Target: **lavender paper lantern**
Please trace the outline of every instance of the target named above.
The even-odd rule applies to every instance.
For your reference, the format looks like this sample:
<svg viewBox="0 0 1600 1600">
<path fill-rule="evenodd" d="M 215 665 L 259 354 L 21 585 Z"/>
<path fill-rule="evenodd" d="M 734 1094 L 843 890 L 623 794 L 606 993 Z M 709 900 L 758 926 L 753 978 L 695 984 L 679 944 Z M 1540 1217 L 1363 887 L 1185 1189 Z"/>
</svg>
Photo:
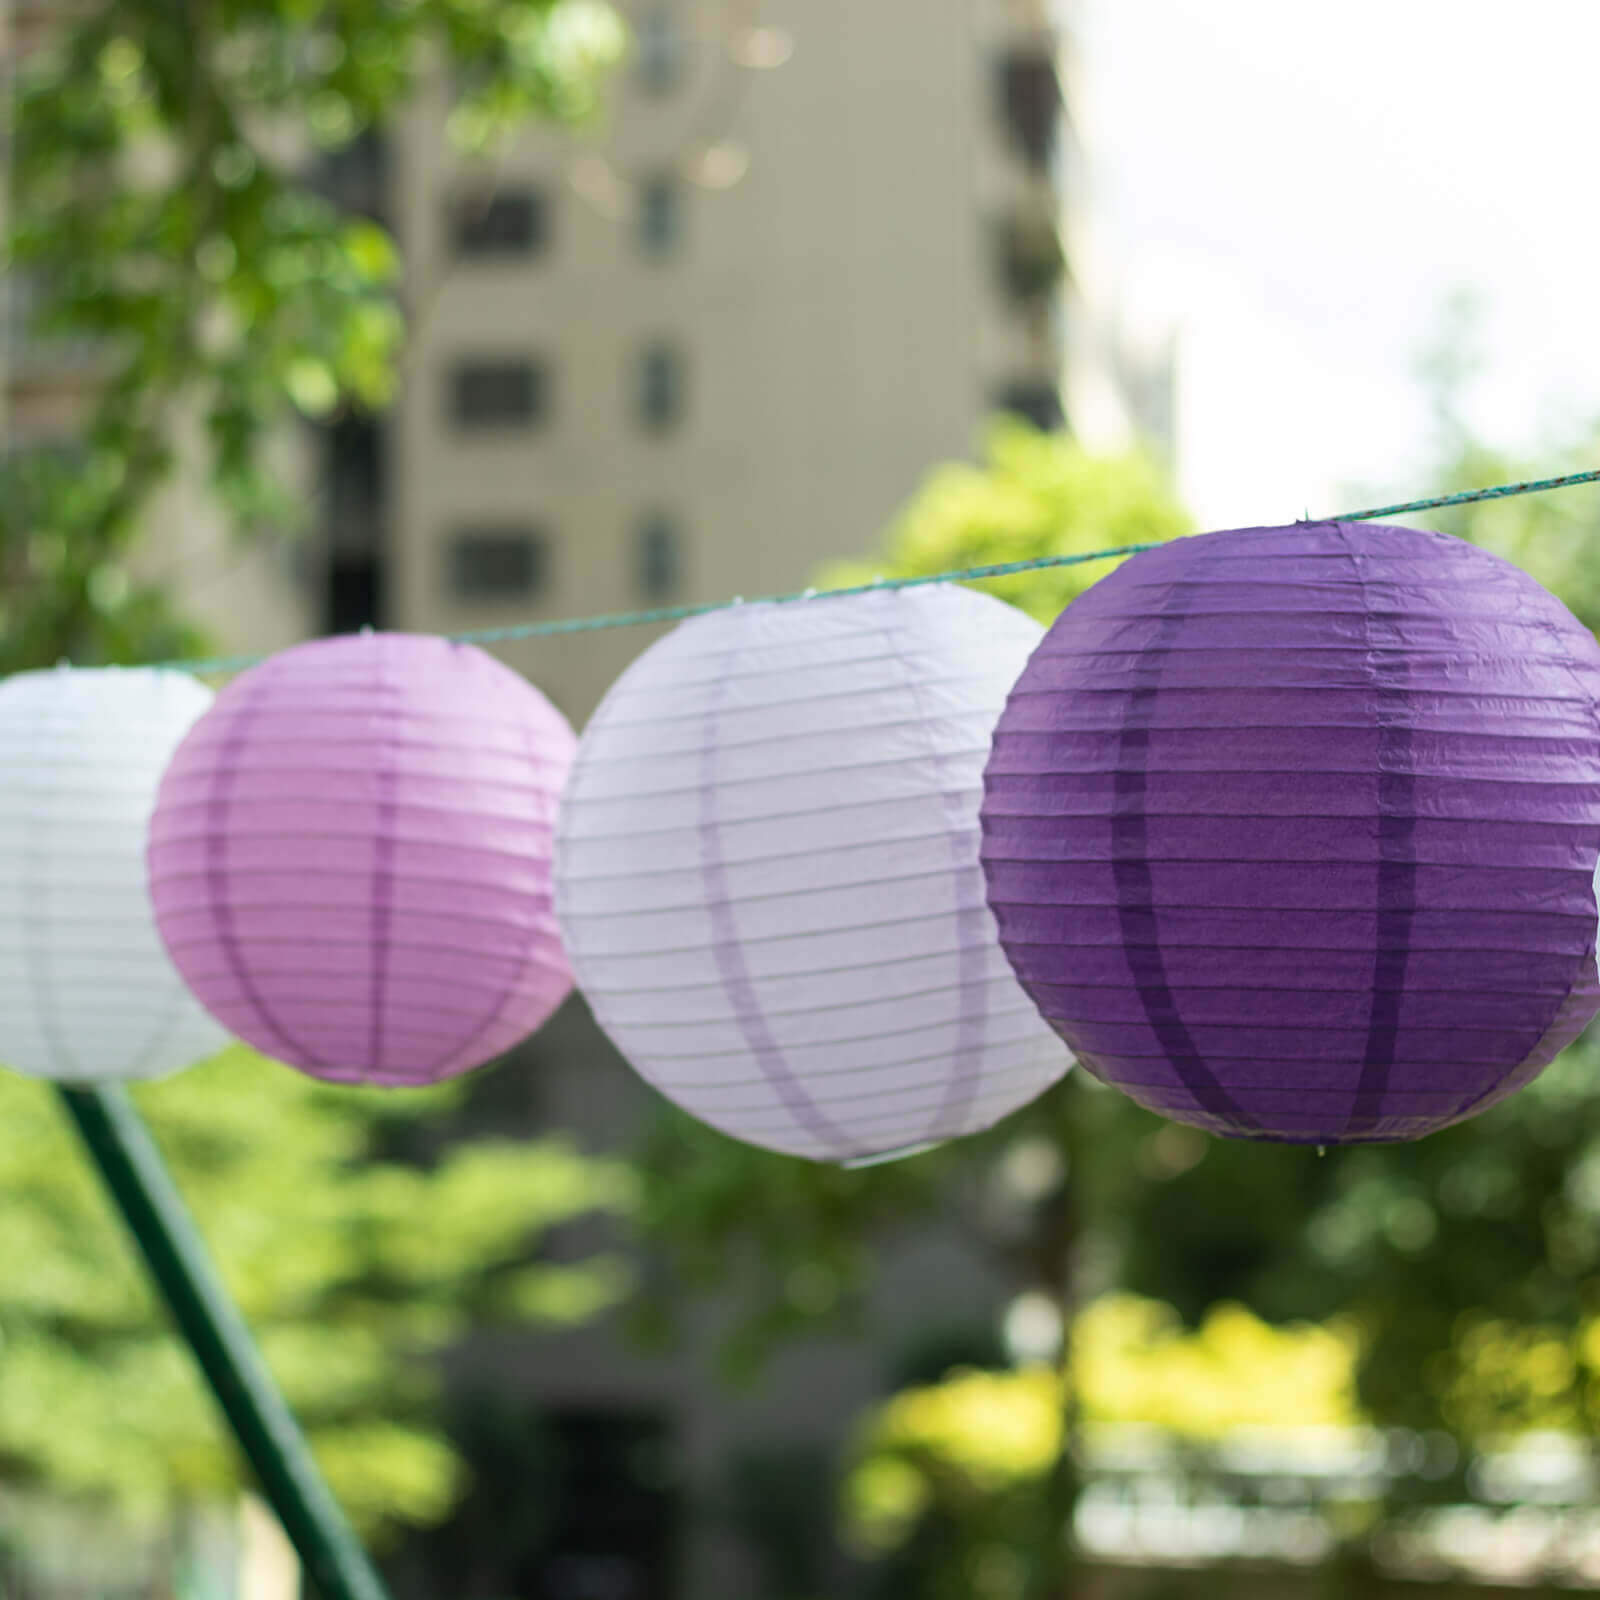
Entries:
<svg viewBox="0 0 1600 1600">
<path fill-rule="evenodd" d="M 983 862 L 1003 944 L 1024 986 L 1088 1071 L 1163 1114 L 1219 1134 L 1315 1144 L 1412 1139 L 1485 1109 L 1532 1079 L 1581 1030 L 1598 1005 L 1595 868 L 1600 850 L 1600 648 L 1563 606 L 1516 567 L 1454 538 L 1397 527 L 1323 523 L 1219 533 L 1180 541 L 1131 560 L 1069 607 L 1026 667 L 1001 717 L 984 785 Z"/>
<path fill-rule="evenodd" d="M 577 979 L 605 1031 L 644 1078 L 697 1118 L 750 1143 L 818 1160 L 868 1160 L 983 1128 L 1038 1094 L 1070 1061 L 1008 971 L 984 897 L 976 830 L 982 768 L 1005 693 L 1042 632 L 1033 621 L 988 596 L 946 586 L 736 607 L 689 620 L 642 655 L 614 686 L 585 731 L 559 822 L 556 904 Z"/>
<path fill-rule="evenodd" d="M 62 668 L 11 675 L 0 686 L 0 990 L 0 1062 L 26 1074 L 62 1081 L 130 1080 L 162 1076 L 215 1054 L 227 1044 L 227 1036 L 190 997 L 159 939 L 144 872 L 145 835 L 163 768 L 181 739 L 212 701 L 211 691 L 187 674 L 150 669 Z"/>
<path fill-rule="evenodd" d="M 213 1014 L 258 1049 L 318 1077 L 345 1083 L 419 1086 L 462 1073 L 496 1056 L 540 1025 L 569 991 L 571 981 L 549 902 L 555 812 L 576 744 L 563 716 L 522 678 L 478 649 L 429 637 L 380 633 L 315 641 L 286 650 L 232 681 L 184 741 L 166 774 L 150 830 L 149 869 L 160 933 L 189 986 Z"/>
</svg>

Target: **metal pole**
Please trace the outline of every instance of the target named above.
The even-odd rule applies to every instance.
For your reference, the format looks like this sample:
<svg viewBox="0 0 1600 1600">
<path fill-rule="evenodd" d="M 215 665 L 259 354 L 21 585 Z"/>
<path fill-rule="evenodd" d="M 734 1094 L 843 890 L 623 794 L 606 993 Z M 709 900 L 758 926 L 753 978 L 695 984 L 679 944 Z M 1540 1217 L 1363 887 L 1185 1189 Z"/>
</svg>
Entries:
<svg viewBox="0 0 1600 1600">
<path fill-rule="evenodd" d="M 310 1577 L 325 1600 L 388 1600 L 388 1591 L 321 1476 L 303 1436 L 218 1275 L 150 1133 L 125 1091 L 119 1086 L 60 1087 L 61 1097 L 132 1233 L 183 1337 L 188 1342 L 233 1432 Z"/>
</svg>

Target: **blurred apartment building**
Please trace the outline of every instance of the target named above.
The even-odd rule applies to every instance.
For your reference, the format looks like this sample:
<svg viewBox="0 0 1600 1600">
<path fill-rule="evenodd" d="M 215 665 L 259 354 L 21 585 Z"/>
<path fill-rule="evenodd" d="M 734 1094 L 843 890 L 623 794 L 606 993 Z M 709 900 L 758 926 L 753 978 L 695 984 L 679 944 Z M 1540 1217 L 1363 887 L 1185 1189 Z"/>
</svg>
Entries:
<svg viewBox="0 0 1600 1600">
<path fill-rule="evenodd" d="M 346 154 L 332 178 L 341 198 L 389 222 L 402 239 L 415 341 L 404 400 L 391 419 L 346 418 L 327 434 L 322 626 L 458 630 L 804 588 L 825 561 L 867 550 L 933 462 L 971 455 L 983 418 L 1000 408 L 1098 440 L 1127 433 L 1141 390 L 1104 350 L 1082 263 L 1083 160 L 1072 116 L 1073 42 L 1048 0 L 632 0 L 635 52 L 612 97 L 603 141 L 536 131 L 486 164 L 450 158 L 443 92 L 384 143 L 369 139 Z M 632 630 L 503 648 L 578 720 L 651 635 Z"/>
</svg>

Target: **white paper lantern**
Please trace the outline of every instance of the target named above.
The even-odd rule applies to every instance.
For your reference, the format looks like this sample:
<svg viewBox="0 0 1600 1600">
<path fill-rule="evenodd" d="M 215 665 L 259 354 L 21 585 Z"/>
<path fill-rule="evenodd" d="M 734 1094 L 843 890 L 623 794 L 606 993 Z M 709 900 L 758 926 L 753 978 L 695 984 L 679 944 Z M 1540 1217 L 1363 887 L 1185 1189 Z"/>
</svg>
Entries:
<svg viewBox="0 0 1600 1600">
<path fill-rule="evenodd" d="M 584 733 L 557 827 L 556 909 L 574 971 L 602 1027 L 644 1078 L 696 1117 L 749 1143 L 819 1160 L 860 1161 L 977 1131 L 1023 1104 L 1060 1076 L 1071 1060 L 1010 973 L 986 902 L 977 848 L 982 771 L 1005 696 L 1043 631 L 1022 613 L 987 596 L 949 585 L 789 603 L 744 605 L 689 620 L 642 655 L 613 687 Z"/>
<path fill-rule="evenodd" d="M 65 1081 L 152 1078 L 189 1065 L 221 1050 L 229 1037 L 190 996 L 157 935 L 145 874 L 146 829 L 164 767 L 185 733 L 212 700 L 211 691 L 187 674 L 153 669 L 58 669 L 18 674 L 0 682 L 0 1023 L 0 1063 L 30 1075 Z"/>
</svg>

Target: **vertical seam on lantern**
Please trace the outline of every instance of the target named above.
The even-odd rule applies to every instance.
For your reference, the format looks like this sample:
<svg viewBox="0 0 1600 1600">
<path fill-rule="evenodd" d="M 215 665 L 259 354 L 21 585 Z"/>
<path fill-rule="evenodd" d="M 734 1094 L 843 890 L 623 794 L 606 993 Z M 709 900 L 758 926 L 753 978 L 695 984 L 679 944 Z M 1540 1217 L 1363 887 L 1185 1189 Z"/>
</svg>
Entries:
<svg viewBox="0 0 1600 1600">
<path fill-rule="evenodd" d="M 1598 740 L 1600 740 L 1600 709 L 1591 693 L 1586 690 L 1568 653 L 1566 646 L 1549 615 L 1541 614 L 1540 621 L 1555 643 L 1558 659 L 1573 683 L 1581 702 L 1586 708 Z M 1600 937 L 1600 890 L 1597 890 L 1597 916 L 1594 932 Z M 1568 1000 L 1577 986 L 1578 975 L 1575 971 L 1568 993 Z M 1591 886 L 1600 874 L 1600 859 L 1597 859 L 1596 871 L 1591 876 Z M 1591 956 L 1600 955 L 1600 951 L 1591 948 Z M 1596 969 L 1597 982 L 1600 982 L 1600 968 Z"/>
<path fill-rule="evenodd" d="M 1261 1132 L 1260 1121 L 1245 1111 L 1207 1065 L 1179 1012 L 1160 947 L 1148 850 L 1148 819 L 1144 808 L 1151 717 L 1162 671 L 1183 625 L 1192 596 L 1180 601 L 1181 592 L 1198 584 L 1179 576 L 1169 579 L 1172 595 L 1156 615 L 1157 639 L 1142 652 L 1133 668 L 1134 683 L 1118 734 L 1109 825 L 1111 870 L 1122 951 L 1147 1021 L 1182 1084 L 1200 1108 L 1242 1135 Z M 1190 564 L 1204 559 L 1205 549 L 1194 551 Z"/>
<path fill-rule="evenodd" d="M 715 736 L 728 677 L 726 669 L 712 683 L 707 697 L 700 764 L 699 821 L 698 834 L 714 961 L 741 1034 L 758 1067 L 796 1124 L 837 1158 L 857 1154 L 852 1138 L 826 1115 L 792 1071 L 760 1007 L 759 998 L 740 945 L 731 899 L 717 803 L 717 748 Z M 759 614 L 753 606 L 744 613 L 746 630 L 758 624 Z M 734 655 L 737 645 L 730 645 L 726 655 Z"/>
<path fill-rule="evenodd" d="M 37 848 L 39 819 L 37 807 L 31 803 L 25 810 L 25 836 L 28 846 L 24 852 L 25 869 L 23 881 L 25 907 L 23 913 L 25 958 L 32 985 L 40 1032 L 53 1058 L 52 1067 L 76 1080 L 87 1076 L 65 1037 L 54 992 L 54 974 L 48 951 L 46 875 L 39 871 L 44 862 Z M 40 695 L 30 741 L 35 749 L 52 713 L 48 695 Z"/>
<path fill-rule="evenodd" d="M 377 790 L 369 929 L 373 965 L 369 982 L 368 1052 L 359 1074 L 364 1081 L 384 1082 L 384 1056 L 387 1043 L 386 1016 L 393 912 L 397 773 L 395 747 L 396 717 L 395 688 L 387 672 L 387 639 L 380 633 L 365 641 L 373 651 L 374 675 L 372 688 L 376 696 L 380 731 L 376 777 Z"/>
<path fill-rule="evenodd" d="M 216 930 L 218 945 L 230 973 L 261 1024 L 286 1047 L 285 1058 L 305 1067 L 330 1065 L 298 1041 L 276 1017 L 256 983 L 244 958 L 227 893 L 227 820 L 238 769 L 238 759 L 251 726 L 260 714 L 265 697 L 274 685 L 270 676 L 261 676 L 243 690 L 240 707 L 219 745 L 210 778 L 205 828 L 203 833 L 208 907 Z"/>
<path fill-rule="evenodd" d="M 882 628 L 892 658 L 903 675 L 910 698 L 926 735 L 929 759 L 944 819 L 950 856 L 954 919 L 957 933 L 957 1026 L 944 1093 L 929 1122 L 925 1137 L 934 1141 L 954 1138 L 964 1132 L 982 1080 L 978 1061 L 987 1037 L 988 995 L 983 979 L 985 918 L 991 917 L 985 894 L 982 866 L 974 847 L 970 861 L 963 859 L 964 817 L 960 797 L 947 786 L 949 759 L 940 749 L 922 687 L 900 644 L 899 631 L 893 612 L 905 603 L 902 590 L 888 595 L 890 613 Z M 977 919 L 977 938 L 962 938 L 962 924 Z M 962 890 L 976 887 L 976 902 L 963 911 Z"/>
<path fill-rule="evenodd" d="M 1331 524 L 1345 547 L 1360 592 L 1369 681 L 1376 696 L 1377 740 L 1377 847 L 1374 957 L 1367 1037 L 1351 1108 L 1341 1137 L 1354 1140 L 1374 1134 L 1382 1126 L 1384 1105 L 1398 1048 L 1401 1012 L 1416 910 L 1415 808 L 1416 774 L 1410 767 L 1413 753 L 1410 729 L 1405 719 L 1410 697 L 1387 682 L 1377 659 L 1372 630 L 1372 605 L 1361 556 L 1342 523 Z"/>
<path fill-rule="evenodd" d="M 1566 991 L 1546 1022 L 1538 1037 L 1510 1075 L 1493 1083 L 1468 1099 L 1450 1115 L 1449 1121 L 1459 1121 L 1469 1116 L 1492 1097 L 1499 1099 L 1522 1087 L 1528 1079 L 1522 1076 L 1528 1066 L 1537 1061 L 1548 1035 L 1561 1021 L 1577 987 L 1582 968 L 1581 960 L 1574 968 Z M 1600 710 L 1580 680 L 1558 632 L 1549 617 L 1541 615 L 1539 621 L 1555 642 L 1558 660 L 1572 679 L 1598 738 L 1600 738 Z M 1592 963 L 1596 958 L 1596 934 L 1600 932 L 1600 910 L 1596 919 L 1586 957 Z M 1596 874 L 1591 874 L 1591 886 L 1600 869 L 1597 863 Z"/>
</svg>

